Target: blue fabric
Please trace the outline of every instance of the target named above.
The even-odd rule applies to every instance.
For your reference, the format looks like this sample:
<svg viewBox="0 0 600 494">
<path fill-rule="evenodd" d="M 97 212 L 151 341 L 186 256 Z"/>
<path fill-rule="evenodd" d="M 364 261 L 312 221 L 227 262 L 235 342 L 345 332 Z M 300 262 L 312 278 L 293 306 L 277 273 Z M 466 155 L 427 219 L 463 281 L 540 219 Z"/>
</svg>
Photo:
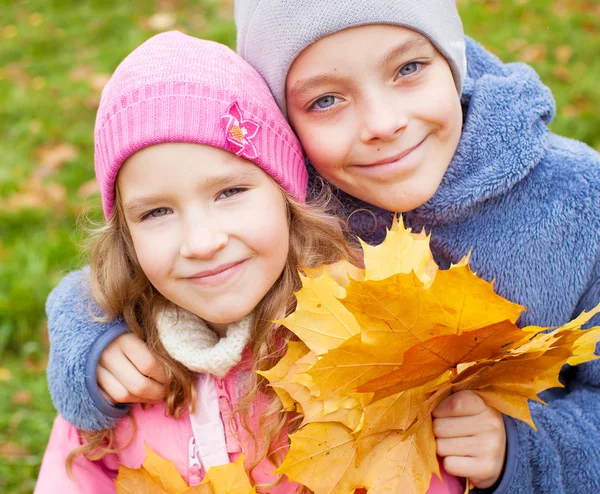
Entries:
<svg viewBox="0 0 600 494">
<path fill-rule="evenodd" d="M 484 280 L 495 280 L 495 288 L 500 294 L 530 309 L 521 316 L 520 324 L 559 325 L 600 302 L 600 155 L 584 144 L 551 134 L 546 127 L 554 116 L 555 106 L 551 94 L 532 69 L 522 64 L 503 64 L 471 39 L 467 40 L 468 73 L 462 98 L 465 115 L 462 137 L 455 155 L 436 194 L 423 206 L 403 214 L 406 225 L 418 231 L 424 228 L 431 233 L 431 247 L 440 266 L 447 267 L 471 251 L 471 266 Z M 563 370 L 560 377 L 566 388 L 543 394 L 550 406 L 530 403 L 537 433 L 521 422 L 507 419 L 508 454 L 503 477 L 492 491 L 496 494 L 509 493 L 563 494 L 600 492 L 600 362 L 594 362 Z M 95 325 L 80 307 L 87 306 L 87 292 L 81 292 L 81 274 L 68 276 L 53 293 L 55 311 L 49 311 L 49 327 L 54 355 L 60 354 L 66 357 L 50 359 L 49 379 L 58 410 L 75 425 L 84 423 L 88 429 L 99 429 L 115 422 L 115 417 L 99 414 L 79 373 L 83 372 L 98 334 L 113 330 L 117 324 Z M 351 229 L 373 245 L 384 240 L 385 228 L 391 224 L 392 214 L 339 192 Z"/>
<path fill-rule="evenodd" d="M 91 300 L 88 268 L 67 275 L 47 299 L 46 307 L 50 340 L 50 352 L 47 373 L 49 388 L 54 404 L 63 417 L 77 427 L 84 430 L 99 430 L 113 426 L 127 411 L 128 407 L 120 405 L 113 405 L 103 397 L 96 382 L 96 368 L 101 353 L 113 339 L 129 330 L 120 318 L 108 323 L 100 323 L 93 320 L 92 314 L 101 315 L 100 309 Z"/>
<path fill-rule="evenodd" d="M 436 261 L 445 268 L 471 251 L 471 265 L 476 273 L 486 280 L 495 280 L 496 292 L 530 309 L 520 317 L 520 325 L 554 326 L 562 324 L 600 303 L 600 155 L 585 144 L 549 133 L 546 126 L 554 117 L 555 107 L 551 94 L 531 68 L 522 64 L 503 64 L 473 40 L 467 39 L 468 75 L 462 97 L 465 120 L 458 149 L 440 186 L 430 201 L 415 210 L 403 214 L 406 225 L 419 232 L 422 228 L 431 233 L 431 243 Z M 542 395 L 550 406 L 532 402 L 530 408 L 537 432 L 521 422 L 507 418 L 507 457 L 503 477 L 494 489 L 473 492 L 561 494 L 600 492 L 600 361 L 573 367 L 565 366 L 560 377 L 565 389 L 550 390 Z M 349 218 L 349 224 L 357 234 L 367 234 L 372 242 L 381 243 L 393 215 L 372 206 L 356 213 L 358 201 L 339 192 Z M 600 325 L 600 319 L 597 315 L 593 324 Z"/>
</svg>

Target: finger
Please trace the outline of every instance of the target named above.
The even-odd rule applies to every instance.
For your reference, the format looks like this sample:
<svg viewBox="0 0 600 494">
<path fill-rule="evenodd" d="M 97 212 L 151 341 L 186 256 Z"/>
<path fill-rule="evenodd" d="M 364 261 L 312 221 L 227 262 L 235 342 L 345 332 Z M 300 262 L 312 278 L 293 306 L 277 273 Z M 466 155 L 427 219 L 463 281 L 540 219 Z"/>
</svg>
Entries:
<svg viewBox="0 0 600 494">
<path fill-rule="evenodd" d="M 136 400 L 121 384 L 110 372 L 103 367 L 98 366 L 96 372 L 97 382 L 99 387 L 105 398 L 113 404 L 122 403 L 120 404 L 130 403 Z"/>
<path fill-rule="evenodd" d="M 445 471 L 449 474 L 458 477 L 466 478 L 476 487 L 480 489 L 485 489 L 495 484 L 498 479 L 501 472 L 497 472 L 497 469 L 492 461 L 482 461 L 478 459 L 470 457 L 454 456 L 449 456 L 443 459 L 443 466 Z"/>
<path fill-rule="evenodd" d="M 478 434 L 497 431 L 504 428 L 502 415 L 494 409 L 488 408 L 483 412 L 474 416 L 451 417 L 443 418 L 437 418 L 433 420 L 433 431 L 436 438 L 448 438 L 470 436 Z"/>
<path fill-rule="evenodd" d="M 107 361 L 104 366 L 118 381 L 127 391 L 131 397 L 131 402 L 159 401 L 163 399 L 166 394 L 166 387 L 154 380 L 143 375 L 131 361 L 122 353 L 116 353 L 111 355 L 110 362 Z"/>
<path fill-rule="evenodd" d="M 482 433 L 470 436 L 449 438 L 436 438 L 437 454 L 442 457 L 451 456 L 467 456 L 484 458 L 485 457 L 493 458 L 499 461 L 503 459 L 505 455 L 506 445 L 506 436 L 503 430 L 491 432 Z"/>
<path fill-rule="evenodd" d="M 166 384 L 168 380 L 166 370 L 162 364 L 158 360 L 150 351 L 146 343 L 134 334 L 129 334 L 130 337 L 124 338 L 121 344 L 122 351 L 126 356 L 139 371 L 141 374 L 154 380 L 161 384 Z"/>
<path fill-rule="evenodd" d="M 488 446 L 480 435 L 475 436 L 471 436 L 451 438 L 440 438 L 436 440 L 437 454 L 442 457 L 454 456 L 477 457 L 485 455 L 488 451 Z"/>
<path fill-rule="evenodd" d="M 434 418 L 458 417 L 465 416 L 472 416 L 477 415 L 484 411 L 487 407 L 484 401 L 476 394 L 471 391 L 461 391 L 451 395 L 444 400 L 433 410 L 432 414 Z"/>
</svg>

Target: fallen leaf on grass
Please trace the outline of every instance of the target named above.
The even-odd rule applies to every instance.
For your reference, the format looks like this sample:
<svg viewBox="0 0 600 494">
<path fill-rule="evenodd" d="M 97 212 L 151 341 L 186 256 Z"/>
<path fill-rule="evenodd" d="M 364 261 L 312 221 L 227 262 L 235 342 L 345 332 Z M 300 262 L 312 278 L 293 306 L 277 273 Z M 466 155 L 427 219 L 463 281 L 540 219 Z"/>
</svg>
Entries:
<svg viewBox="0 0 600 494">
<path fill-rule="evenodd" d="M 18 405 L 24 405 L 32 403 L 33 397 L 31 391 L 26 389 L 15 391 L 11 398 L 11 403 Z"/>
<path fill-rule="evenodd" d="M 72 161 L 78 157 L 79 153 L 78 149 L 73 145 L 69 143 L 61 142 L 62 143 L 48 144 L 38 147 L 35 152 L 36 159 L 40 165 L 34 174 L 40 178 L 44 178 L 53 174 L 60 169 L 63 164 Z"/>
<path fill-rule="evenodd" d="M 31 453 L 26 446 L 17 443 L 11 442 L 7 442 L 0 445 L 0 457 L 1 457 L 9 461 L 18 459 L 26 457 L 31 455 Z"/>
<path fill-rule="evenodd" d="M 0 382 L 4 382 L 8 381 L 12 378 L 12 374 L 10 370 L 5 368 L 0 368 Z"/>
</svg>

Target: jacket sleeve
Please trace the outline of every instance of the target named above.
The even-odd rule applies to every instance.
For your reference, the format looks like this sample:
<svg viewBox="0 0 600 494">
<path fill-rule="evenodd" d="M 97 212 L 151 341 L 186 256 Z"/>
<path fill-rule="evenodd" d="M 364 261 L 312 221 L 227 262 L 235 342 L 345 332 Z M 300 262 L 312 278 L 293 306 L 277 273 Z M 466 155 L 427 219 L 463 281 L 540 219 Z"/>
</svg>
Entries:
<svg viewBox="0 0 600 494">
<path fill-rule="evenodd" d="M 89 269 L 84 269 L 67 275 L 49 296 L 46 305 L 50 346 L 50 353 L 47 372 L 49 388 L 55 407 L 65 419 L 79 429 L 93 431 L 113 427 L 129 408 L 124 405 L 114 405 L 105 399 L 101 393 L 96 381 L 96 369 L 101 353 L 114 339 L 129 330 L 121 318 L 106 323 L 96 321 L 93 314 L 100 315 L 102 310 L 92 301 L 89 279 Z"/>
<path fill-rule="evenodd" d="M 113 479 L 117 477 L 117 472 L 110 469 L 101 461 L 92 461 L 80 455 L 75 458 L 71 473 L 67 473 L 66 462 L 69 453 L 82 444 L 77 429 L 59 416 L 55 420 L 45 454 L 43 459 L 35 489 L 34 494 L 54 494 L 58 492 L 62 494 L 105 494 L 116 493 L 116 488 Z"/>
<path fill-rule="evenodd" d="M 600 492 L 600 359 L 574 367 L 566 366 L 561 373 L 561 380 L 565 385 L 564 390 L 557 389 L 541 397 L 547 400 L 548 406 L 535 402 L 530 402 L 531 415 L 537 428 L 537 432 L 522 422 L 507 418 L 507 459 L 503 478 L 494 490 L 494 494 L 518 494 L 522 493 L 551 494 L 591 493 Z M 575 311 L 573 318 L 583 310 L 590 310 L 600 302 L 600 263 L 598 261 L 592 281 Z M 590 326 L 600 326 L 600 314 L 592 319 Z M 600 344 L 595 353 L 600 355 Z"/>
</svg>

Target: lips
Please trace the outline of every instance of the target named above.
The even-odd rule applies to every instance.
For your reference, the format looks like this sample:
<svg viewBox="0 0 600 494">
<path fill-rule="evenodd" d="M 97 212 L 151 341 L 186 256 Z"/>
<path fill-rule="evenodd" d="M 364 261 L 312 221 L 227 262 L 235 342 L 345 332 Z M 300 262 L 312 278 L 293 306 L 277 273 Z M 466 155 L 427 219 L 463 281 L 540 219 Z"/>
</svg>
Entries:
<svg viewBox="0 0 600 494">
<path fill-rule="evenodd" d="M 420 142 L 396 155 L 380 160 L 376 162 L 369 163 L 367 164 L 357 165 L 355 166 L 368 167 L 373 167 L 385 165 L 399 161 L 404 158 L 416 149 L 424 142 L 427 137 L 424 137 Z"/>
<path fill-rule="evenodd" d="M 240 261 L 236 261 L 224 264 L 221 265 L 213 269 L 199 272 L 188 277 L 185 278 L 195 280 L 200 280 L 218 275 L 245 262 L 245 260 Z"/>
</svg>

